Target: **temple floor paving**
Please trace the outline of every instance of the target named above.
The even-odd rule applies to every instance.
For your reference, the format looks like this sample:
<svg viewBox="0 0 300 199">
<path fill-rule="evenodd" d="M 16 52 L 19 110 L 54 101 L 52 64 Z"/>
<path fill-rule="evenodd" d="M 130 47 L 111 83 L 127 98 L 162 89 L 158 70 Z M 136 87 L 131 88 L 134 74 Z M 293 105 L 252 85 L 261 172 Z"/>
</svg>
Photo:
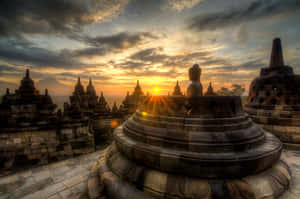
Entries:
<svg viewBox="0 0 300 199">
<path fill-rule="evenodd" d="M 104 154 L 102 150 L 89 154 L 55 163 L 25 171 L 10 175 L 0 178 L 0 199 L 88 199 L 87 192 L 87 180 L 90 168 L 99 157 Z M 293 178 L 292 184 L 290 190 L 283 195 L 281 199 L 300 199 L 300 151 L 284 151 L 282 155 L 287 161 L 289 164 L 292 172 Z"/>
<path fill-rule="evenodd" d="M 99 151 L 55 163 L 10 175 L 0 178 L 0 199 L 83 199 L 87 198 L 87 180 L 90 168 L 94 163 L 102 154 L 103 150 Z"/>
</svg>

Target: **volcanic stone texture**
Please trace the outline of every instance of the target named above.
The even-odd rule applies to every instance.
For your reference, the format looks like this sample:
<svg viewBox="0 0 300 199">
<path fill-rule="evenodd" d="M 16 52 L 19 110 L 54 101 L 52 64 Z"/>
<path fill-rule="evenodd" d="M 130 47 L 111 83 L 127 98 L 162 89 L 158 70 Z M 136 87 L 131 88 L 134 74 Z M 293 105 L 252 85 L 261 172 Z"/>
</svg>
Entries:
<svg viewBox="0 0 300 199">
<path fill-rule="evenodd" d="M 43 166 L 9 175 L 0 177 L 0 198 L 3 199 L 78 199 L 89 199 L 88 194 L 87 185 L 89 185 L 90 195 L 93 190 L 94 194 L 100 191 L 100 187 L 96 182 L 100 183 L 100 180 L 104 178 L 99 178 L 98 169 L 94 169 L 101 164 L 100 163 L 104 161 L 103 154 L 105 151 L 101 150 L 96 152 L 77 157 Z M 290 165 L 290 169 L 292 173 L 292 182 L 289 190 L 280 197 L 280 199 L 300 199 L 300 189 L 299 185 L 300 181 L 300 155 L 299 151 L 285 150 L 282 154 L 282 158 Z M 260 184 L 256 185 L 259 186 L 261 191 L 258 193 L 262 195 L 266 198 L 273 198 L 271 185 L 268 181 L 264 181 L 264 185 Z M 194 189 L 199 190 L 201 186 L 198 186 Z M 98 185 L 91 189 L 91 185 L 97 185 Z M 174 187 L 177 191 L 181 191 L 178 188 Z M 104 197 L 100 197 L 100 199 L 105 199 Z"/>
<path fill-rule="evenodd" d="M 288 166 L 280 157 L 282 148 L 282 144 L 276 137 L 256 126 L 242 109 L 240 97 L 207 96 L 190 99 L 183 97 L 151 97 L 147 98 L 136 113 L 126 122 L 114 132 L 114 144 L 108 149 L 104 158 L 98 161 L 92 169 L 88 185 L 90 198 L 98 198 L 103 195 L 110 199 L 121 199 L 125 198 L 146 199 L 163 198 L 170 199 L 205 198 L 209 199 L 228 198 L 255 198 L 260 199 L 265 198 L 266 194 L 272 198 L 278 198 L 289 186 L 291 179 L 291 174 Z"/>
<path fill-rule="evenodd" d="M 253 121 L 257 123 L 266 130 L 274 134 L 283 142 L 285 147 L 300 149 L 300 76 L 293 73 L 293 68 L 284 65 L 281 44 L 280 39 L 275 39 L 273 42 L 273 47 L 271 57 L 270 66 L 266 68 L 262 68 L 261 71 L 260 76 L 253 80 L 250 86 L 248 98 L 244 108 L 247 113 L 252 117 Z"/>
<path fill-rule="evenodd" d="M 77 126 L 73 125 L 70 127 L 57 130 L 40 130 L 34 131 L 33 128 L 18 132 L 14 132 L 0 133 L 0 146 L 1 168 L 1 173 L 11 172 L 16 169 L 24 168 L 36 165 L 40 165 L 78 155 L 89 153 L 94 151 L 94 144 L 93 135 L 89 133 L 89 128 L 86 126 Z"/>
</svg>

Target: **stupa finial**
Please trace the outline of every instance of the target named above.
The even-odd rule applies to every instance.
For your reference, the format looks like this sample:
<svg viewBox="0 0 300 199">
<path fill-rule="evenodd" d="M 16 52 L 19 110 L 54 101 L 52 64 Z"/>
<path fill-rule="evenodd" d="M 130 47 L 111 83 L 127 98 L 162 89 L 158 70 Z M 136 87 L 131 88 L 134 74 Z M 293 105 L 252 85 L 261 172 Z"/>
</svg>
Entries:
<svg viewBox="0 0 300 199">
<path fill-rule="evenodd" d="M 26 69 L 26 77 L 25 75 L 26 78 L 30 78 L 30 70 L 28 69 Z"/>
<path fill-rule="evenodd" d="M 269 67 L 271 68 L 284 66 L 284 62 L 282 50 L 281 42 L 280 38 L 275 38 L 273 41 L 272 51 L 271 54 L 270 63 Z"/>
</svg>

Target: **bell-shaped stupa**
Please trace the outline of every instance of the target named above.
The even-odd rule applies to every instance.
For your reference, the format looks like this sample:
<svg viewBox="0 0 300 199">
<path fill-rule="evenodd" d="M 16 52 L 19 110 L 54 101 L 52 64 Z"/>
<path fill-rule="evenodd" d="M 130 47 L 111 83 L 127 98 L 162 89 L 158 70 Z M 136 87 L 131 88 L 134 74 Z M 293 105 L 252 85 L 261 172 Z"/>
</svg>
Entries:
<svg viewBox="0 0 300 199">
<path fill-rule="evenodd" d="M 174 96 L 183 96 L 182 91 L 181 93 L 181 88 L 180 88 L 178 80 L 177 79 L 176 86 L 175 85 L 174 90 L 172 94 Z"/>
<path fill-rule="evenodd" d="M 253 121 L 261 125 L 261 127 L 279 137 L 286 147 L 300 149 L 300 75 L 294 74 L 292 67 L 284 65 L 281 43 L 281 39 L 277 38 L 273 42 L 270 64 L 269 67 L 261 69 L 260 76 L 254 79 L 250 85 L 249 94 L 245 107 L 245 111 L 252 117 Z"/>
<path fill-rule="evenodd" d="M 208 87 L 207 90 L 207 92 L 203 95 L 208 96 L 214 96 L 218 95 L 214 92 L 211 82 L 210 82 Z"/>
<path fill-rule="evenodd" d="M 188 89 L 189 96 L 150 96 L 145 99 L 133 116 L 114 131 L 114 142 L 107 150 L 105 156 L 100 158 L 92 169 L 88 183 L 89 195 L 92 199 L 104 197 L 108 199 L 187 199 L 193 198 L 218 199 L 224 198 L 235 199 L 250 199 L 277 198 L 288 188 L 291 177 L 289 169 L 286 163 L 280 159 L 282 148 L 282 144 L 279 139 L 255 125 L 242 108 L 240 97 L 232 96 L 202 96 L 202 88 L 200 81 L 201 70 L 197 64 L 191 70 L 190 75 L 192 82 Z"/>
</svg>

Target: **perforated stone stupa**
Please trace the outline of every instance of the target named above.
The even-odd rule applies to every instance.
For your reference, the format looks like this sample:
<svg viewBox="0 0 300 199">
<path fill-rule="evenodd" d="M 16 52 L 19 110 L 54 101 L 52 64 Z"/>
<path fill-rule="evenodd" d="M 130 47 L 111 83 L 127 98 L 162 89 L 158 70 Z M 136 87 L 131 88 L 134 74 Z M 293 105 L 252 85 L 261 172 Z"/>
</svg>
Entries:
<svg viewBox="0 0 300 199">
<path fill-rule="evenodd" d="M 279 139 L 255 125 L 242 108 L 240 97 L 228 96 L 202 96 L 202 87 L 200 81 L 201 70 L 197 64 L 190 69 L 190 78 L 192 82 L 188 89 L 188 97 L 183 96 L 147 97 L 132 117 L 114 131 L 114 143 L 107 149 L 105 157 L 98 160 L 92 168 L 88 182 L 89 198 L 126 199 L 188 199 L 195 198 L 218 199 L 230 198 L 235 199 L 239 198 L 248 199 L 277 198 L 288 188 L 291 178 L 288 166 L 280 157 L 282 149 L 282 144 Z"/>
<path fill-rule="evenodd" d="M 255 122 L 259 124 L 266 130 L 279 137 L 286 147 L 295 148 L 300 149 L 300 76 L 293 73 L 293 68 L 284 64 L 281 43 L 281 39 L 277 38 L 273 42 L 270 63 L 269 67 L 261 69 L 260 76 L 253 80 L 250 86 L 248 99 L 245 105 L 245 109 Z"/>
</svg>

